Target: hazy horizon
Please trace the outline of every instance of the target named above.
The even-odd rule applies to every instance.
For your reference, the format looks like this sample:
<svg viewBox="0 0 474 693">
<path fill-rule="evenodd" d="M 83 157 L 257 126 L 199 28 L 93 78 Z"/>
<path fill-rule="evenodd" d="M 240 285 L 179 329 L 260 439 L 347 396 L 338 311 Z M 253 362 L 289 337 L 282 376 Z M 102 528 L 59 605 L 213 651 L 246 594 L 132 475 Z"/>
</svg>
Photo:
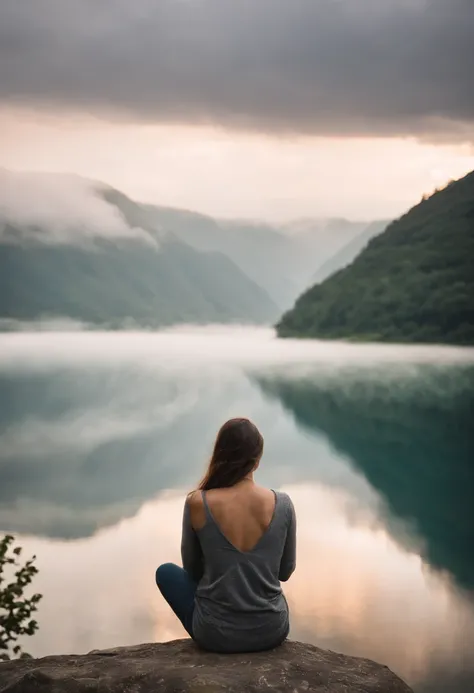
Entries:
<svg viewBox="0 0 474 693">
<path fill-rule="evenodd" d="M 85 7 L 77 0 L 60 3 L 55 0 L 5 0 L 0 7 L 0 167 L 16 170 L 69 172 L 108 183 L 137 200 L 204 213 L 219 218 L 245 218 L 281 223 L 300 218 L 342 217 L 357 220 L 395 218 L 437 187 L 474 169 L 474 102 L 469 65 L 474 61 L 472 0 L 388 0 L 384 3 L 362 0 L 356 6 L 347 0 L 262 0 L 258 3 L 217 0 L 110 2 Z"/>
<path fill-rule="evenodd" d="M 11 169 L 0 166 L 0 183 L 5 183 L 1 179 L 2 174 L 40 179 L 44 176 L 58 179 L 83 181 L 107 188 L 116 189 L 125 194 L 139 204 L 153 205 L 159 208 L 175 210 L 212 218 L 219 222 L 241 222 L 251 224 L 267 224 L 281 231 L 298 231 L 298 225 L 302 225 L 306 222 L 329 223 L 335 221 L 361 223 L 369 224 L 376 221 L 385 221 L 389 222 L 396 219 L 406 212 L 413 206 L 419 203 L 422 197 L 430 196 L 453 181 L 463 177 L 471 172 L 471 168 L 457 177 L 448 176 L 446 179 L 433 184 L 432 188 L 427 188 L 420 193 L 418 197 L 397 212 L 390 215 L 343 215 L 335 211 L 333 214 L 297 214 L 287 217 L 276 218 L 264 213 L 260 216 L 237 213 L 233 215 L 218 214 L 198 207 L 193 207 L 175 204 L 168 204 L 166 200 L 158 199 L 153 199 L 137 196 L 123 188 L 118 188 L 107 180 L 101 179 L 96 179 L 70 171 Z M 4 212 L 7 206 L 2 198 L 2 193 L 6 194 L 3 187 L 0 191 L 0 213 Z M 21 192 L 20 186 L 17 192 Z"/>
<path fill-rule="evenodd" d="M 6 136 L 0 140 L 0 167 L 15 173 L 36 173 L 74 175 L 116 188 L 139 202 L 194 212 L 223 220 L 239 220 L 285 224 L 307 219 L 322 220 L 336 218 L 359 221 L 397 218 L 427 195 L 474 170 L 474 145 L 469 143 L 442 145 L 417 142 L 412 138 L 369 138 L 357 139 L 297 138 L 280 141 L 264 136 L 260 142 L 253 136 L 220 130 L 216 136 L 206 128 L 194 127 L 180 133 L 178 128 L 159 126 L 119 126 L 105 122 L 89 131 L 73 130 L 69 120 L 43 127 L 41 114 L 32 122 L 13 115 L 9 118 L 0 107 L 0 123 Z M 123 170 L 107 161 L 120 144 L 123 137 L 127 145 L 122 147 Z M 168 144 L 153 156 L 153 149 L 160 141 Z M 166 167 L 167 177 L 156 175 L 162 166 Z M 106 147 L 105 152 L 95 154 L 102 141 Z M 381 178 L 379 169 L 382 165 L 387 166 Z M 78 149 L 89 151 L 89 155 L 79 154 Z"/>
</svg>

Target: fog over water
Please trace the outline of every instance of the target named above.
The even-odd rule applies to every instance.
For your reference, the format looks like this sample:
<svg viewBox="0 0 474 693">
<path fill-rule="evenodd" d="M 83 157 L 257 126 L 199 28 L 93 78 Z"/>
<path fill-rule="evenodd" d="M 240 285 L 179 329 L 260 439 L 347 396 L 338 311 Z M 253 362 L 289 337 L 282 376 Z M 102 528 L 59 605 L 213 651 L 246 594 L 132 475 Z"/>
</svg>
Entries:
<svg viewBox="0 0 474 693">
<path fill-rule="evenodd" d="M 161 561 L 178 559 L 184 492 L 195 486 L 205 467 L 217 428 L 226 418 L 241 414 L 252 418 L 265 436 L 265 451 L 257 481 L 290 492 L 298 513 L 298 568 L 285 588 L 292 610 L 292 636 L 320 646 L 377 659 L 405 678 L 417 693 L 468 693 L 474 689 L 474 566 L 473 471 L 474 349 L 277 340 L 270 329 L 184 327 L 159 333 L 81 331 L 78 325 L 64 332 L 30 326 L 0 336 L 0 532 L 14 531 L 27 553 L 36 553 L 39 570 L 34 587 L 45 595 L 38 615 L 40 630 L 26 647 L 34 655 L 68 652 L 184 636 L 154 585 L 154 570 Z"/>
</svg>

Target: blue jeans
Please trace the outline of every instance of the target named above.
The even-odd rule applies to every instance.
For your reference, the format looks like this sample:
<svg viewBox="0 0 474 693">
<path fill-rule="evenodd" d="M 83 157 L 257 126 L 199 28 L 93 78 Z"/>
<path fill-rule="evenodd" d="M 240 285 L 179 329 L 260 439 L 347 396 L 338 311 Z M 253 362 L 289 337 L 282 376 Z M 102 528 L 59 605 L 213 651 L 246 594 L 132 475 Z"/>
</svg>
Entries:
<svg viewBox="0 0 474 693">
<path fill-rule="evenodd" d="M 156 583 L 162 595 L 178 618 L 189 635 L 193 638 L 192 628 L 195 594 L 197 585 L 184 569 L 172 563 L 165 563 L 156 569 Z"/>
</svg>

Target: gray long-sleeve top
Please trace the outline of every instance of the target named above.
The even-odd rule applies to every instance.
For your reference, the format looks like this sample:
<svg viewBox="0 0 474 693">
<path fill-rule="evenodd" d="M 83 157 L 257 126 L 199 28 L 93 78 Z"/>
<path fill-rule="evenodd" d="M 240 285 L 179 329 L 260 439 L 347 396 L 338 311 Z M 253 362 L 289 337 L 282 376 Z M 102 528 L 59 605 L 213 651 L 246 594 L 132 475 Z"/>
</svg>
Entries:
<svg viewBox="0 0 474 693">
<path fill-rule="evenodd" d="M 282 492 L 275 492 L 275 509 L 270 525 L 252 550 L 245 552 L 239 550 L 224 536 L 211 514 L 203 491 L 203 499 L 206 512 L 206 524 L 197 532 L 192 527 L 188 503 L 184 506 L 181 553 L 184 568 L 197 583 L 193 621 L 193 637 L 203 648 L 225 652 L 249 651 L 269 648 L 278 644 L 289 634 L 289 615 L 287 602 L 282 591 L 280 581 L 287 581 L 295 569 L 296 557 L 296 517 L 292 502 L 288 495 Z"/>
</svg>

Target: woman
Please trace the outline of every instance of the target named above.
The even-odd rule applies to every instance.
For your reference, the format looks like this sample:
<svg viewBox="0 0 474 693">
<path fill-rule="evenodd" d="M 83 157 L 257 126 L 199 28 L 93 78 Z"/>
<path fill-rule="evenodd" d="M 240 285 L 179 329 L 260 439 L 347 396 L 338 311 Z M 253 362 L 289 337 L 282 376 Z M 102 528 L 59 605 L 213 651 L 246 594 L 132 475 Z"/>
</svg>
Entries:
<svg viewBox="0 0 474 693">
<path fill-rule="evenodd" d="M 263 453 L 263 438 L 254 424 L 244 417 L 227 421 L 219 430 L 207 472 L 197 491 L 189 494 L 184 507 L 181 551 L 183 568 L 169 563 L 160 566 L 156 572 L 156 582 L 162 594 L 190 635 L 202 648 L 217 652 L 248 652 L 273 648 L 285 640 L 289 631 L 289 611 L 279 582 L 288 580 L 295 568 L 296 538 L 296 520 L 292 502 L 285 493 L 272 491 L 256 485 L 253 478 Z"/>
</svg>

